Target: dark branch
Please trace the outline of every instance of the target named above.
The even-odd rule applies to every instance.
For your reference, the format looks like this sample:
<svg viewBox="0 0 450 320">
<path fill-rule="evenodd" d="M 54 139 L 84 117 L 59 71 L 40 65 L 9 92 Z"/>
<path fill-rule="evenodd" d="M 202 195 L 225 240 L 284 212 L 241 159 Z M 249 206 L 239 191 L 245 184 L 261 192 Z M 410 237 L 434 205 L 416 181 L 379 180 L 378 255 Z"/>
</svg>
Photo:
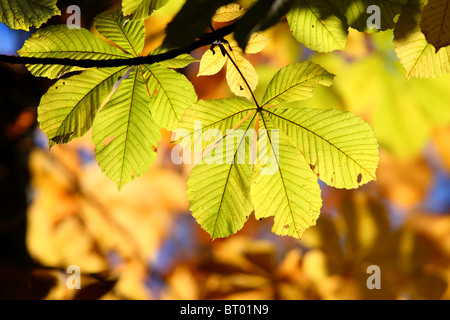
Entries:
<svg viewBox="0 0 450 320">
<path fill-rule="evenodd" d="M 157 55 L 150 55 L 143 57 L 136 57 L 124 59 L 95 60 L 89 59 L 83 59 L 77 60 L 65 58 L 49 58 L 27 57 L 0 55 L 0 62 L 3 62 L 13 64 L 36 64 L 55 65 L 76 66 L 86 68 L 96 67 L 99 68 L 125 66 L 132 66 L 144 64 L 150 64 L 176 58 L 179 54 L 189 53 L 196 49 L 206 45 L 210 45 L 215 41 L 233 32 L 235 24 L 231 24 L 210 33 L 206 33 L 203 37 L 184 48 L 176 48 Z"/>
</svg>

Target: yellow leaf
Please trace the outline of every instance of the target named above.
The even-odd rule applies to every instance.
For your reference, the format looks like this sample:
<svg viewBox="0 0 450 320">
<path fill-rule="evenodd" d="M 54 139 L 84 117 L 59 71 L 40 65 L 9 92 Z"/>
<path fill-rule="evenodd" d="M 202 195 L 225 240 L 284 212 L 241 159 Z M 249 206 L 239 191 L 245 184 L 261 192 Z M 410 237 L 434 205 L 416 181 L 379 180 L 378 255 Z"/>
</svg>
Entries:
<svg viewBox="0 0 450 320">
<path fill-rule="evenodd" d="M 213 75 L 220 71 L 224 65 L 227 60 L 226 56 L 223 56 L 219 48 L 215 47 L 213 51 L 207 50 L 203 55 L 200 61 L 198 76 L 202 76 Z"/>
<path fill-rule="evenodd" d="M 251 63 L 237 52 L 235 51 L 229 51 L 228 48 L 226 50 L 228 51 L 234 63 L 230 62 L 227 66 L 226 78 L 231 91 L 236 95 L 248 98 L 250 100 L 252 100 L 252 91 L 254 91 L 258 83 L 258 76 L 254 68 Z M 243 77 L 245 78 L 246 82 L 244 81 Z M 248 88 L 247 83 L 251 89 Z"/>
<path fill-rule="evenodd" d="M 244 11 L 239 5 L 240 4 L 232 3 L 227 5 L 226 5 L 219 8 L 216 12 L 212 19 L 213 21 L 218 22 L 228 22 L 238 18 L 242 15 Z"/>
<path fill-rule="evenodd" d="M 271 39 L 268 38 L 258 33 L 253 33 L 249 40 L 245 49 L 245 52 L 251 54 L 257 53 L 263 50 L 266 45 Z"/>
</svg>

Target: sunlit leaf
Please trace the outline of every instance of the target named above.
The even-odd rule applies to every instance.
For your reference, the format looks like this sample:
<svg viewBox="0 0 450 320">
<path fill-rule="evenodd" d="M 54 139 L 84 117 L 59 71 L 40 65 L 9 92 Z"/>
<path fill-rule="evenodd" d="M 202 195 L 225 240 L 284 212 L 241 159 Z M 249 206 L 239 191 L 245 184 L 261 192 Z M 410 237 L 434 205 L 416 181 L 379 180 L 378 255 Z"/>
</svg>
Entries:
<svg viewBox="0 0 450 320">
<path fill-rule="evenodd" d="M 267 169 L 273 172 L 263 174 L 260 167 L 256 169 L 256 177 L 252 182 L 251 194 L 253 203 L 255 207 L 255 217 L 259 219 L 274 216 L 274 224 L 271 230 L 277 235 L 287 235 L 297 238 L 301 238 L 304 231 L 315 224 L 320 212 L 321 202 L 321 192 L 317 181 L 317 177 L 312 171 L 300 152 L 282 131 L 275 135 L 269 118 L 262 116 L 263 128 L 270 130 L 264 138 L 259 140 L 260 150 L 268 150 L 261 155 L 259 167 L 263 163 Z"/>
<path fill-rule="evenodd" d="M 60 15 L 61 13 L 56 4 L 57 0 L 43 0 L 39 1 L 29 0 L 0 0 L 0 21 L 13 29 L 22 29 L 28 31 L 30 27 L 39 27 L 51 17 L 55 15 Z"/>
<path fill-rule="evenodd" d="M 18 52 L 21 57 L 60 58 L 64 58 L 76 60 L 83 59 L 112 59 L 129 58 L 132 56 L 102 40 L 96 35 L 83 28 L 77 29 L 70 29 L 65 25 L 55 25 L 39 29 L 25 42 L 23 47 Z M 28 70 L 35 76 L 41 76 L 51 78 L 57 78 L 68 72 L 83 70 L 81 67 L 76 67 L 57 65 L 37 65 L 27 65 Z"/>
<path fill-rule="evenodd" d="M 223 67 L 227 61 L 227 58 L 221 53 L 220 49 L 216 47 L 211 50 L 207 50 L 202 56 L 200 63 L 199 69 L 198 76 L 202 76 L 213 75 L 219 72 Z"/>
<path fill-rule="evenodd" d="M 122 0 L 122 11 L 124 16 L 131 16 L 132 20 L 144 19 L 151 15 L 154 11 L 164 6 L 169 0 Z"/>
<path fill-rule="evenodd" d="M 220 22 L 226 22 L 231 21 L 240 17 L 244 12 L 244 10 L 236 3 L 232 3 L 217 9 L 217 10 L 212 18 L 213 21 Z"/>
<path fill-rule="evenodd" d="M 134 56 L 140 55 L 143 49 L 145 41 L 145 26 L 143 21 L 139 21 L 127 20 L 121 13 L 119 9 L 115 11 L 108 11 L 97 16 L 94 21 L 97 31 L 105 37 L 119 46 L 126 51 Z"/>
<path fill-rule="evenodd" d="M 79 75 L 57 81 L 42 97 L 38 110 L 38 119 L 41 130 L 46 134 L 52 147 L 56 143 L 60 144 L 68 142 L 74 138 L 83 136 L 91 127 L 95 116 L 101 104 L 108 96 L 112 92 L 114 84 L 118 81 L 125 72 L 127 67 L 117 67 L 119 68 L 91 69 L 86 71 Z"/>
<path fill-rule="evenodd" d="M 190 81 L 182 74 L 160 65 L 154 64 L 152 65 L 143 65 L 144 76 L 149 93 L 151 95 L 150 108 L 153 118 L 160 126 L 169 130 L 174 130 L 186 108 L 190 107 L 193 103 L 197 101 L 197 95 Z"/>
<path fill-rule="evenodd" d="M 245 53 L 252 54 L 257 53 L 262 51 L 266 45 L 270 40 L 270 39 L 258 33 L 253 33 L 248 41 L 247 45 L 245 49 Z"/>
<path fill-rule="evenodd" d="M 228 62 L 227 67 L 226 76 L 227 82 L 231 90 L 235 95 L 245 97 L 251 100 L 252 96 L 251 92 L 254 91 L 258 83 L 258 76 L 252 64 L 240 54 L 236 50 L 230 51 L 226 48 L 234 63 Z"/>
<path fill-rule="evenodd" d="M 420 22 L 421 12 L 423 8 L 423 4 L 410 0 L 408 4 L 403 8 L 402 13 L 394 31 L 394 40 L 396 53 L 399 59 L 406 71 L 406 78 L 418 77 L 423 78 L 433 78 L 444 74 L 450 72 L 450 47 L 445 47 L 437 52 L 432 44 L 428 43 L 427 39 L 420 29 Z"/>
<path fill-rule="evenodd" d="M 199 224 L 211 235 L 212 239 L 219 237 L 225 237 L 236 232 L 242 228 L 253 208 L 250 197 L 251 164 L 245 158 L 246 151 L 249 147 L 249 139 L 246 139 L 246 133 L 250 127 L 252 120 L 248 120 L 241 126 L 244 132 L 238 135 L 231 134 L 225 138 L 223 144 L 225 148 L 217 148 L 214 152 L 219 153 L 217 161 L 213 163 L 202 163 L 195 166 L 190 175 L 188 182 L 188 197 L 190 204 L 190 209 Z M 247 112 L 247 103 L 234 105 L 226 101 L 217 100 L 203 103 L 203 106 L 209 106 L 209 111 L 205 108 L 200 109 L 204 116 L 197 119 L 204 119 L 203 128 L 216 129 L 215 141 L 221 140 L 226 134 L 223 127 L 227 120 L 240 114 Z M 222 106 L 222 111 L 216 114 L 211 107 Z M 220 116 L 221 113 L 230 114 Z"/>
<path fill-rule="evenodd" d="M 314 88 L 320 85 L 325 86 L 331 86 L 334 76 L 320 66 L 312 62 L 306 62 L 289 65 L 279 70 L 273 77 L 266 90 L 262 100 L 262 105 L 273 105 L 305 99 L 311 97 L 314 91 Z"/>
<path fill-rule="evenodd" d="M 95 154 L 99 165 L 108 177 L 115 182 L 120 190 L 128 182 L 142 175 L 149 167 L 156 157 L 156 150 L 161 136 L 159 126 L 153 119 L 149 110 L 150 99 L 141 75 L 139 71 L 135 69 L 124 79 L 112 98 L 103 108 L 95 118 L 92 141 L 96 144 Z"/>
<path fill-rule="evenodd" d="M 344 50 L 347 40 L 348 26 L 343 17 L 339 14 L 334 6 L 326 0 L 294 0 L 293 5 L 287 16 L 290 29 L 296 39 L 310 49 L 320 52 L 330 52 L 336 50 Z"/>
<path fill-rule="evenodd" d="M 283 114 L 271 113 L 270 116 L 280 129 L 286 133 L 298 147 L 314 172 L 318 175 L 321 180 L 334 187 L 351 189 L 356 188 L 368 182 L 377 179 L 375 174 L 378 163 L 378 146 L 373 132 L 367 123 L 360 118 L 351 113 L 332 109 L 301 108 L 288 110 Z"/>
</svg>

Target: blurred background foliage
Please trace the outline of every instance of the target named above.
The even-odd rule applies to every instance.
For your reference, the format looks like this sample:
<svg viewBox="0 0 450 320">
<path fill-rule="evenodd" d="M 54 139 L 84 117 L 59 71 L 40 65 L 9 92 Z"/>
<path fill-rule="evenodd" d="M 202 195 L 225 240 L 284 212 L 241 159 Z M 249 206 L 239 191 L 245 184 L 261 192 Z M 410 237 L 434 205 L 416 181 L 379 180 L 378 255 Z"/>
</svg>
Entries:
<svg viewBox="0 0 450 320">
<path fill-rule="evenodd" d="M 144 176 L 126 185 L 121 191 L 98 169 L 89 134 L 68 144 L 48 149 L 48 141 L 36 126 L 36 111 L 40 97 L 53 82 L 30 76 L 23 66 L 0 65 L 0 74 L 5 81 L 1 87 L 0 186 L 0 297 L 4 299 L 374 299 L 450 299 L 450 74 L 434 79 L 405 79 L 405 74 L 396 57 L 392 42 L 392 31 L 366 34 L 351 30 L 346 50 L 328 54 L 316 54 L 301 46 L 292 36 L 285 21 L 263 33 L 272 40 L 261 53 L 248 56 L 258 72 L 260 81 L 255 94 L 260 97 L 273 74 L 287 64 L 308 59 L 319 63 L 336 76 L 334 86 L 318 88 L 313 98 L 296 105 L 349 110 L 365 119 L 373 128 L 380 145 L 380 161 L 376 180 L 356 190 L 338 190 L 322 184 L 323 206 L 317 225 L 306 231 L 301 241 L 271 234 L 271 221 L 256 221 L 252 216 L 238 234 L 212 242 L 189 213 L 185 191 L 191 165 L 174 165 L 171 160 L 170 132 L 164 131 L 155 162 Z M 200 99 L 211 99 L 231 96 L 223 71 L 211 77 L 196 77 L 199 63 L 194 63 L 181 71 L 193 82 Z M 156 12 L 147 21 L 146 53 L 163 43 L 165 26 L 180 7 L 172 1 L 170 5 Z M 93 17 L 104 10 L 119 5 L 118 1 L 98 1 L 80 1 L 84 28 L 91 28 Z M 30 34 L 20 31 L 12 31 L 1 25 L 2 53 L 13 54 Z M 82 270 L 81 290 L 70 290 L 66 285 L 68 265 L 78 265 Z M 366 285 L 368 265 L 378 265 L 381 270 L 381 290 L 369 290 Z M 63 16 L 52 18 L 47 24 L 65 23 L 65 8 L 71 1 L 59 1 Z M 208 47 L 191 53 L 197 60 Z"/>
</svg>

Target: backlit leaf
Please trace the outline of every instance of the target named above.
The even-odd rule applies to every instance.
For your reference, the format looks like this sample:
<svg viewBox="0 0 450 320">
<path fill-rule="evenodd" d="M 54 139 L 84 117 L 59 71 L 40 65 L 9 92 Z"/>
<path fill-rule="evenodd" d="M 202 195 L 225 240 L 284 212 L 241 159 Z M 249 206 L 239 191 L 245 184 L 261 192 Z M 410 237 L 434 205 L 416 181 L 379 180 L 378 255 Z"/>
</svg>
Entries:
<svg viewBox="0 0 450 320">
<path fill-rule="evenodd" d="M 306 62 L 289 65 L 279 70 L 273 77 L 266 90 L 262 101 L 262 105 L 275 105 L 279 103 L 285 103 L 308 98 L 312 96 L 315 88 L 319 85 L 330 86 L 332 83 L 334 75 L 331 74 L 320 66 L 312 62 Z"/>
<path fill-rule="evenodd" d="M 70 29 L 65 25 L 54 25 L 39 29 L 25 42 L 23 47 L 18 52 L 21 57 L 58 58 L 64 58 L 76 60 L 83 59 L 111 59 L 130 58 L 130 55 L 100 39 L 98 36 L 83 28 L 77 29 Z M 28 69 L 33 75 L 47 77 L 52 79 L 57 78 L 68 72 L 83 70 L 84 68 L 59 65 L 27 65 Z"/>
<path fill-rule="evenodd" d="M 119 67 L 117 68 L 91 69 L 86 71 L 79 75 L 75 75 L 67 79 L 62 79 L 56 82 L 42 97 L 38 110 L 38 119 L 41 130 L 46 134 L 52 147 L 56 143 L 60 144 L 68 142 L 74 138 L 83 136 L 91 127 L 95 116 L 101 104 L 108 96 L 112 91 L 114 85 L 126 71 L 127 67 Z"/>
<path fill-rule="evenodd" d="M 408 4 L 403 8 L 402 13 L 394 31 L 394 38 L 395 50 L 399 59 L 406 71 L 406 79 L 414 77 L 427 78 L 437 77 L 446 73 L 450 72 L 450 46 L 445 47 L 437 52 L 433 45 L 428 42 L 425 36 L 421 31 L 420 26 L 420 22 L 421 12 L 423 8 L 423 4 L 410 0 Z"/>
<path fill-rule="evenodd" d="M 297 238 L 301 238 L 304 231 L 315 224 L 320 212 L 321 204 L 321 192 L 317 181 L 317 177 L 312 171 L 300 152 L 283 132 L 277 132 L 270 122 L 272 120 L 262 117 L 263 128 L 270 131 L 259 139 L 259 144 L 264 144 L 258 150 L 264 150 L 256 171 L 256 178 L 252 180 L 251 194 L 253 203 L 255 207 L 255 218 L 259 219 L 274 216 L 274 224 L 271 230 L 277 235 L 287 235 Z M 269 172 L 262 175 L 261 167 L 265 167 Z"/>
<path fill-rule="evenodd" d="M 293 142 L 297 145 L 314 172 L 318 175 L 320 179 L 329 185 L 340 188 L 356 188 L 368 182 L 377 179 L 375 174 L 378 163 L 378 146 L 373 132 L 367 123 L 360 118 L 349 112 L 332 109 L 299 108 L 288 110 L 281 114 L 268 112 L 270 117 L 278 127 L 288 135 Z"/>
<path fill-rule="evenodd" d="M 135 68 L 121 84 L 111 99 L 95 117 L 92 141 L 96 144 L 95 155 L 100 167 L 105 174 L 118 185 L 119 190 L 128 182 L 145 173 L 156 157 L 156 151 L 161 135 L 159 126 L 153 119 L 149 109 L 150 98 L 147 92 L 140 72 Z"/>
<path fill-rule="evenodd" d="M 32 0 L 0 0 L 0 21 L 13 29 L 22 29 L 28 31 L 30 27 L 39 27 L 51 17 L 55 15 L 60 15 L 61 13 L 56 4 L 57 0 L 42 0 L 38 1 Z"/>
<path fill-rule="evenodd" d="M 236 3 L 232 3 L 225 6 L 221 7 L 217 10 L 212 18 L 213 21 L 220 22 L 226 22 L 231 21 L 240 17 L 244 12 L 244 10 Z"/>
<path fill-rule="evenodd" d="M 130 54 L 134 56 L 140 55 L 143 49 L 145 41 L 145 28 L 144 21 L 139 21 L 127 20 L 121 13 L 119 9 L 115 11 L 108 11 L 97 16 L 94 21 L 97 31 L 105 37 L 119 46 Z"/>
<path fill-rule="evenodd" d="M 331 3 L 326 0 L 294 0 L 292 8 L 287 14 L 287 18 L 291 32 L 297 40 L 310 49 L 320 52 L 330 52 L 336 50 L 344 50 L 347 41 L 348 27 L 345 18 L 338 14 L 336 9 Z"/>
<path fill-rule="evenodd" d="M 155 64 L 142 66 L 147 87 L 151 96 L 150 105 L 150 110 L 154 119 L 160 126 L 169 130 L 174 130 L 186 108 L 190 107 L 193 103 L 197 101 L 197 95 L 191 82 L 182 74 L 162 66 Z"/>
<path fill-rule="evenodd" d="M 169 0 L 122 0 L 122 11 L 124 16 L 131 16 L 132 20 L 144 19 L 151 15 L 154 11 L 164 6 Z"/>
</svg>

